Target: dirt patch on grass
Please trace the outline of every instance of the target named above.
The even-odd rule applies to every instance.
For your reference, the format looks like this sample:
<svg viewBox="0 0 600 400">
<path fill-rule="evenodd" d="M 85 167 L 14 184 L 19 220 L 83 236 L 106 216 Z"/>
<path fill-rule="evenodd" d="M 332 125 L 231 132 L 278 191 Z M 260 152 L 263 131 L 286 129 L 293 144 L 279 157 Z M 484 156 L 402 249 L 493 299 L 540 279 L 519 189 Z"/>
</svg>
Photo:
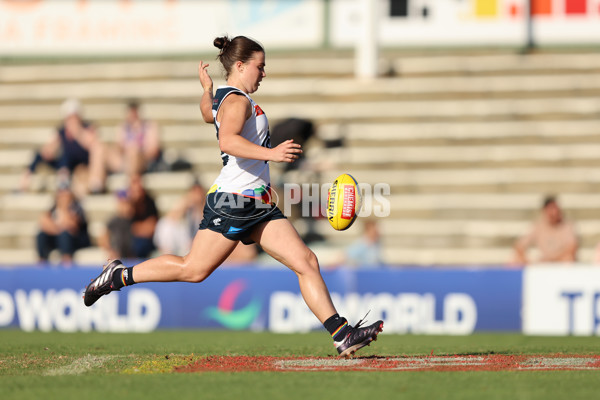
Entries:
<svg viewBox="0 0 600 400">
<path fill-rule="evenodd" d="M 88 355 L 76 359 L 70 364 L 56 368 L 49 369 L 42 374 L 44 375 L 51 376 L 74 375 L 79 375 L 94 369 L 102 367 L 107 362 L 116 358 L 118 356 L 110 355 L 93 356 L 88 354 Z"/>
<path fill-rule="evenodd" d="M 435 356 L 383 356 L 361 357 L 348 359 L 331 357 L 325 358 L 292 357 L 218 356 L 211 356 L 182 365 L 172 367 L 175 372 L 198 372 L 217 371 L 228 372 L 251 371 L 404 371 L 426 370 L 433 371 L 456 371 L 545 370 L 600 370 L 600 356 L 563 355 L 493 355 L 457 355 Z"/>
</svg>

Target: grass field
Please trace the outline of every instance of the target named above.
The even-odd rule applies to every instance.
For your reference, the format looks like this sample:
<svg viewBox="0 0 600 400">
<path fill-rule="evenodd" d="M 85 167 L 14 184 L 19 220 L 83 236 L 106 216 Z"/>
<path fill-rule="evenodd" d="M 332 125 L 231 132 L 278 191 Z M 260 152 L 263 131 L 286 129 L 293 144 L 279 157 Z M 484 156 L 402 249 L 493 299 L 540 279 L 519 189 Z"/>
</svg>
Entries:
<svg viewBox="0 0 600 400">
<path fill-rule="evenodd" d="M 265 333 L 198 331 L 160 331 L 149 334 L 53 333 L 26 333 L 14 330 L 1 330 L 0 335 L 0 399 L 105 399 L 109 398 L 180 399 L 186 398 L 203 399 L 318 399 L 322 398 L 433 399 L 590 399 L 600 397 L 600 371 L 399 371 L 229 372 L 175 373 L 172 368 L 211 355 L 286 356 L 333 356 L 335 351 L 326 332 L 292 335 L 280 335 Z M 513 334 L 479 334 L 465 337 L 388 335 L 384 332 L 373 346 L 361 350 L 360 356 L 378 355 L 391 356 L 415 355 L 420 356 L 434 355 L 541 354 L 557 354 L 598 355 L 600 340 L 593 337 L 529 337 Z"/>
</svg>

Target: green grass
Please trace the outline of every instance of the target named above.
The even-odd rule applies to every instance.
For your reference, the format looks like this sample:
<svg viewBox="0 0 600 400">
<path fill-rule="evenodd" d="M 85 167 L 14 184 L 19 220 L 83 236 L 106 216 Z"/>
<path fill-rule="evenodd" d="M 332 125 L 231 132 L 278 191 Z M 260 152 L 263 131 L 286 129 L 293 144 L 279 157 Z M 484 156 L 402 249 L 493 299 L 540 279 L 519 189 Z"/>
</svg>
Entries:
<svg viewBox="0 0 600 400">
<path fill-rule="evenodd" d="M 172 366 L 184 364 L 194 359 L 209 355 L 333 356 L 335 351 L 325 332 L 296 335 L 279 335 L 264 333 L 193 331 L 161 331 L 149 334 L 48 333 L 1 330 L 0 335 L 0 398 L 5 399 L 66 399 L 73 398 L 94 399 L 119 398 L 176 399 L 316 399 L 333 397 L 393 399 L 588 399 L 597 397 L 600 392 L 600 372 L 588 371 L 419 372 L 266 372 L 177 374 L 171 372 Z M 384 335 L 374 345 L 362 350 L 360 355 L 429 355 L 432 351 L 436 354 L 598 354 L 598 337 L 529 337 L 513 334 L 479 334 L 465 337 Z M 78 375 L 46 376 L 48 372 L 66 368 L 87 355 L 110 358 L 100 366 Z"/>
</svg>

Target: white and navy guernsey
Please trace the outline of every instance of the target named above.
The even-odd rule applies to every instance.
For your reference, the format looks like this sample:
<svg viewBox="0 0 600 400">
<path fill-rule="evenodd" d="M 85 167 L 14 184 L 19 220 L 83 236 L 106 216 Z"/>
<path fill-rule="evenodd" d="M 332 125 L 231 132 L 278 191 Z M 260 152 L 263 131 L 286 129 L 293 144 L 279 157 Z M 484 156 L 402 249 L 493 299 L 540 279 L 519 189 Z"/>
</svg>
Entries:
<svg viewBox="0 0 600 400">
<path fill-rule="evenodd" d="M 219 192 L 232 193 L 261 200 L 266 203 L 271 203 L 269 162 L 265 161 L 238 157 L 221 152 L 223 168 L 208 193 Z M 241 95 L 246 97 L 252 106 L 252 114 L 246 121 L 241 132 L 241 136 L 253 143 L 267 148 L 271 148 L 268 120 L 261 108 L 256 104 L 252 98 L 239 89 L 231 86 L 222 86 L 217 89 L 213 101 L 212 112 L 216 129 L 216 135 L 218 140 L 220 124 L 217 120 L 217 114 L 222 103 L 229 95 Z"/>
</svg>

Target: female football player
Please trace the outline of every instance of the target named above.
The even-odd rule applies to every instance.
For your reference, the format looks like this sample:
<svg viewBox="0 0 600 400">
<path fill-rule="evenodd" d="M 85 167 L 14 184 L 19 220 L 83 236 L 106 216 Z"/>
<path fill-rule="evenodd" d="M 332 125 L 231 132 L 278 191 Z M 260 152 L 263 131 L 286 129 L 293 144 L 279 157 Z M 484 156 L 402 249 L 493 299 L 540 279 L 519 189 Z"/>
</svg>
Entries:
<svg viewBox="0 0 600 400">
<path fill-rule="evenodd" d="M 384 326 L 382 321 L 363 327 L 349 325 L 346 319 L 338 315 L 321 274 L 317 257 L 304 243 L 295 229 L 271 200 L 269 161 L 292 163 L 302 151 L 300 145 L 288 140 L 271 149 L 269 127 L 266 115 L 249 95 L 256 92 L 265 76 L 265 51 L 259 43 L 242 35 L 231 39 L 226 36 L 216 38 L 213 43 L 220 51 L 218 58 L 225 70 L 227 85 L 218 88 L 213 98 L 212 80 L 206 70 L 207 65 L 200 63 L 198 74 L 204 90 L 200 107 L 204 120 L 215 124 L 223 167 L 220 174 L 208 192 L 203 220 L 193 241 L 191 249 L 186 256 L 162 255 L 127 268 L 118 260 L 109 261 L 99 276 L 87 286 L 84 297 L 85 306 L 91 306 L 102 296 L 125 286 L 146 282 L 202 282 L 224 261 L 241 240 L 243 244 L 258 243 L 264 251 L 296 273 L 302 295 L 307 305 L 333 337 L 335 346 L 341 356 L 349 356 L 375 339 Z"/>
</svg>

